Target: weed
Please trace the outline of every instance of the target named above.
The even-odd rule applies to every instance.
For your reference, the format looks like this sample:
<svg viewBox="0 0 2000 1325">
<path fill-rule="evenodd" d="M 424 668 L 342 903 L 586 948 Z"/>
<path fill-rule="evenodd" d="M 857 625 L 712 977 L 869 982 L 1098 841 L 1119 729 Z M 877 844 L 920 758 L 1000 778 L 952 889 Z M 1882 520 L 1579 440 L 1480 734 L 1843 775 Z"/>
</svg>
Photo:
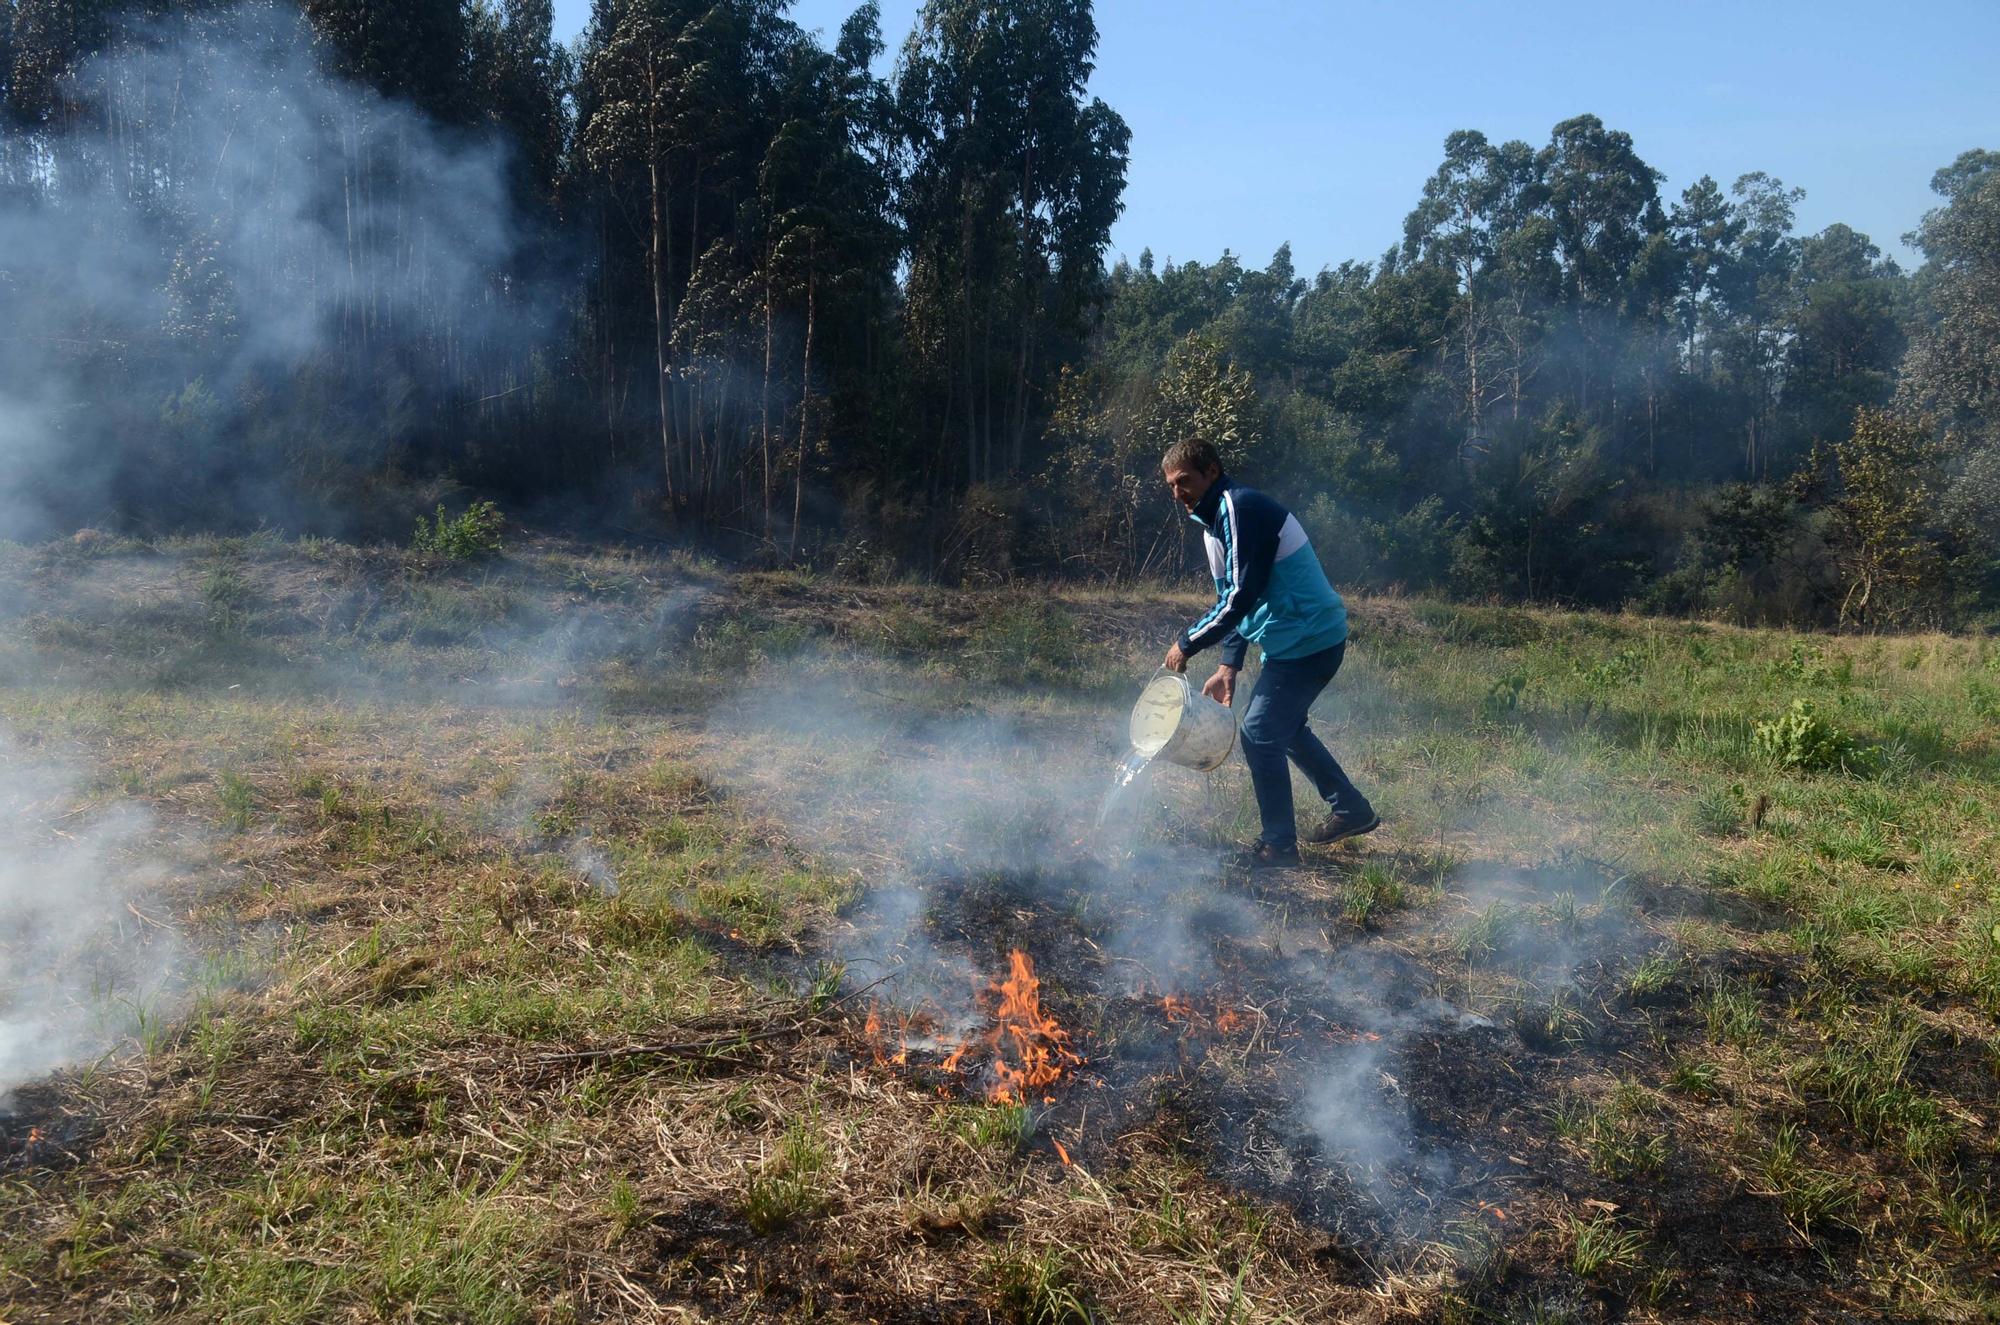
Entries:
<svg viewBox="0 0 2000 1325">
<path fill-rule="evenodd" d="M 1451 947 L 1457 957 L 1468 964 L 1476 964 L 1492 956 L 1505 945 L 1514 932 L 1520 918 L 1518 909 L 1496 901 L 1458 928 L 1451 938 Z"/>
<path fill-rule="evenodd" d="M 1174 1325 L 1239 1325 L 1252 1319 L 1250 1303 L 1245 1294 L 1244 1284 L 1249 1268 L 1246 1264 L 1238 1272 L 1232 1284 L 1228 1301 L 1220 1306 L 1205 1301 L 1193 1311 L 1185 1312 L 1170 1308 Z"/>
<path fill-rule="evenodd" d="M 745 1219 L 754 1232 L 764 1237 L 822 1209 L 826 1202 L 821 1177 L 828 1158 L 823 1142 L 814 1133 L 818 1119 L 817 1110 L 810 1110 L 790 1122 L 776 1152 L 748 1180 L 744 1204 Z"/>
<path fill-rule="evenodd" d="M 1347 885 L 1343 900 L 1343 914 L 1353 924 L 1365 928 L 1381 913 L 1399 908 L 1404 902 L 1404 886 L 1392 868 L 1379 862 L 1370 861 Z"/>
<path fill-rule="evenodd" d="M 1571 1243 L 1570 1267 L 1581 1278 L 1596 1278 L 1608 1273 L 1637 1271 L 1643 1263 L 1646 1241 L 1642 1234 L 1623 1227 L 1610 1215 L 1601 1215 L 1588 1220 L 1571 1220 L 1568 1227 Z"/>
<path fill-rule="evenodd" d="M 434 521 L 418 515 L 410 549 L 421 556 L 451 563 L 485 560 L 501 554 L 504 519 L 492 501 L 476 501 L 457 517 L 448 517 L 442 502 L 436 509 Z"/>
<path fill-rule="evenodd" d="M 615 1180 L 606 1199 L 606 1212 L 611 1227 L 606 1240 L 614 1244 L 641 1221 L 642 1207 L 637 1191 L 627 1179 L 621 1176 Z"/>
<path fill-rule="evenodd" d="M 1683 974 L 1684 966 L 1680 960 L 1662 953 L 1656 953 L 1647 957 L 1626 980 L 1626 991 L 1636 1002 L 1657 997 L 1673 987 Z"/>
<path fill-rule="evenodd" d="M 227 826 L 234 832 L 244 832 L 250 828 L 256 803 L 255 787 L 246 778 L 232 771 L 222 773 L 218 785 L 218 796 Z"/>
<path fill-rule="evenodd" d="M 1740 831 L 1744 824 L 1741 783 L 1726 789 L 1711 789 L 1701 794 L 1695 801 L 1692 812 L 1697 830 L 1709 836 L 1722 837 L 1731 836 Z"/>
<path fill-rule="evenodd" d="M 254 592 L 234 559 L 222 559 L 211 566 L 203 579 L 201 590 L 207 627 L 211 633 L 222 635 L 240 633 L 248 623 L 255 598 Z"/>
<path fill-rule="evenodd" d="M 1754 1044 L 1764 1034 L 1759 999 L 1754 989 L 1742 983 L 1718 982 L 1712 985 L 1699 1006 L 1708 1034 L 1713 1041 L 1744 1047 Z"/>
<path fill-rule="evenodd" d="M 1720 1070 L 1717 1064 L 1710 1061 L 1683 1056 L 1675 1061 L 1668 1074 L 1667 1082 L 1670 1087 L 1685 1094 L 1699 1098 L 1711 1097 L 1719 1088 Z"/>
<path fill-rule="evenodd" d="M 1844 768 L 1858 771 L 1865 762 L 1862 752 L 1850 736 L 1820 716 L 1811 700 L 1801 698 L 1793 701 L 1789 710 L 1778 718 L 1755 724 L 1752 743 L 1758 752 L 1781 768 L 1803 772 L 1818 772 Z"/>
<path fill-rule="evenodd" d="M 1801 1061 L 1791 1072 L 1793 1086 L 1810 1101 L 1822 1104 L 1871 1142 L 1890 1145 L 1907 1161 L 1921 1167 L 1935 1166 L 1950 1155 L 1958 1142 L 1958 1125 L 1934 1100 L 1907 1080 L 1909 1061 L 1924 1032 L 1913 1016 L 1892 1011 L 1871 1023 L 1841 1026 L 1822 1053 Z"/>
<path fill-rule="evenodd" d="M 1021 1104 L 999 1103 L 964 1107 L 957 1115 L 956 1126 L 960 1135 L 977 1148 L 1011 1155 L 1019 1152 L 1034 1132 L 1034 1119 L 1028 1108 Z"/>
<path fill-rule="evenodd" d="M 1074 678 L 1085 656 L 1085 635 L 1072 613 L 1060 605 L 1039 597 L 1010 602 L 973 622 L 962 656 L 966 672 L 975 679 L 1005 684 L 1066 682 Z"/>
<path fill-rule="evenodd" d="M 1635 1080 L 1621 1080 L 1605 1102 L 1596 1106 L 1578 1097 L 1566 1096 L 1559 1101 L 1551 1117 L 1557 1134 L 1584 1149 L 1593 1172 L 1615 1180 L 1657 1174 L 1664 1166 L 1668 1152 L 1668 1137 L 1656 1127 L 1657 1100 Z"/>
<path fill-rule="evenodd" d="M 1804 1142 L 1796 1123 L 1782 1123 L 1766 1151 L 1763 1162 L 1763 1173 L 1785 1212 L 1786 1218 L 1803 1236 L 1810 1238 L 1815 1227 L 1846 1222 L 1857 1197 L 1853 1184 L 1836 1174 L 1812 1167 L 1803 1157 Z"/>
<path fill-rule="evenodd" d="M 1012 1248 L 1001 1254 L 990 1271 L 996 1306 L 1003 1319 L 1018 1325 L 1090 1325 L 1093 1313 L 1074 1281 L 1066 1258 L 1060 1249 L 1051 1248 L 1038 1252 Z"/>
<path fill-rule="evenodd" d="M 1934 1199 L 1935 1216 L 1942 1227 L 1969 1252 L 1991 1262 L 2000 1257 L 2000 1209 L 1994 1209 L 1989 1192 L 1960 1187 L 1947 1192 L 1940 1192 Z"/>
</svg>

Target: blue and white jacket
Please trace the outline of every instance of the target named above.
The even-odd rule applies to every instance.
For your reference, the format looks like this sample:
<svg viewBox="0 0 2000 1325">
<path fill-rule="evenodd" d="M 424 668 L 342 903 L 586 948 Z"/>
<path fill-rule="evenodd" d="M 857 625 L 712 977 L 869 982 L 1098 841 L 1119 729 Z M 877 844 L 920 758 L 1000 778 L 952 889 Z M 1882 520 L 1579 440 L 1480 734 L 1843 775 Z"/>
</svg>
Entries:
<svg viewBox="0 0 2000 1325">
<path fill-rule="evenodd" d="M 1179 636 L 1180 648 L 1189 656 L 1219 642 L 1224 665 L 1242 667 L 1248 643 L 1259 643 L 1267 660 L 1304 657 L 1346 642 L 1348 625 L 1343 600 L 1331 586 L 1301 525 L 1287 510 L 1263 493 L 1235 482 L 1224 473 L 1190 514 L 1204 529 L 1206 549 L 1219 601 Z"/>
</svg>

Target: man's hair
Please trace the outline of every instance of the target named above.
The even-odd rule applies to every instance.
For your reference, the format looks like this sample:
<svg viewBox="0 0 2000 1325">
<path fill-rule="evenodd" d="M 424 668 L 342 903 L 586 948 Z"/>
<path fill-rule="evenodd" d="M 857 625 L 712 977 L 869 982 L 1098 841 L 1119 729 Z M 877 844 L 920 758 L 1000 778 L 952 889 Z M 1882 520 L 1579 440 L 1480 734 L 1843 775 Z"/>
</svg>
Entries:
<svg viewBox="0 0 2000 1325">
<path fill-rule="evenodd" d="M 1162 471 L 1169 472 L 1183 468 L 1190 468 L 1199 473 L 1205 474 L 1212 468 L 1220 468 L 1221 459 L 1216 447 L 1208 441 L 1190 438 L 1174 442 L 1166 451 L 1162 459 Z"/>
</svg>

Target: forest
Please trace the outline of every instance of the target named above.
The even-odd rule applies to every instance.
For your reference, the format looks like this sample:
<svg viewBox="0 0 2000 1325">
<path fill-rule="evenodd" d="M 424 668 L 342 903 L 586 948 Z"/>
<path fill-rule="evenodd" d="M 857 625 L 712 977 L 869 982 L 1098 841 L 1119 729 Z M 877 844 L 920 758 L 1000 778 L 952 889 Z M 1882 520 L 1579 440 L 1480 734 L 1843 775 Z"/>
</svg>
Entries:
<svg viewBox="0 0 2000 1325">
<path fill-rule="evenodd" d="M 1087 93 L 1098 42 L 1089 0 L 930 0 L 900 38 L 864 3 L 825 45 L 772 0 L 599 0 L 575 44 L 555 40 L 549 0 L 249 0 L 235 5 L 13 0 L 0 5 L 0 312 L 9 350 L 0 362 L 0 536 L 30 542 L 90 528 L 141 538 L 200 528 L 404 540 L 417 513 L 485 498 L 527 524 L 703 546 L 744 564 L 813 566 L 856 579 L 1130 581 L 1191 568 L 1186 525 L 1156 480 L 1159 451 L 1184 434 L 1210 437 L 1236 472 L 1295 508 L 1341 586 L 1849 629 L 1992 627 L 2000 603 L 2000 153 L 1974 147 L 1936 166 L 1934 209 L 1914 220 L 1915 271 L 1845 224 L 1799 233 L 1800 183 L 1758 173 L 1670 188 L 1631 136 L 1585 112 L 1554 125 L 1540 145 L 1455 131 L 1389 251 L 1302 274 L 1289 255 L 1106 264 L 1132 140 L 1119 111 Z"/>
</svg>

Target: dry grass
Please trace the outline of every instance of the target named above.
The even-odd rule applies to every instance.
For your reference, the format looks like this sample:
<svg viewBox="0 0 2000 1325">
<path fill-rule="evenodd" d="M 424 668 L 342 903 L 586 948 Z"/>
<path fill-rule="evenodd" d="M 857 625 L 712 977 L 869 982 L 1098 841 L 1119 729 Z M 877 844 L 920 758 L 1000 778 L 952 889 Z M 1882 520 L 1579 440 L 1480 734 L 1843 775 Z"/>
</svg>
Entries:
<svg viewBox="0 0 2000 1325">
<path fill-rule="evenodd" d="M 1253 886 L 1205 862 L 1249 810 L 1242 772 L 1163 778 L 1136 858 L 1166 843 L 1184 876 L 1110 888 L 1080 848 L 1130 689 L 1189 596 L 1159 590 L 1038 597 L 722 574 L 692 563 L 548 546 L 457 576 L 349 548 L 201 544 L 82 557 L 23 551 L 4 565 L 26 629 L 0 648 L 0 712 L 22 740 L 83 766 L 85 806 L 141 800 L 156 819 L 145 850 L 175 865 L 134 907 L 189 948 L 184 1004 L 109 1057 L 30 1086 L 0 1133 L 0 1303 L 20 1319 L 897 1320 L 1743 1319 L 1876 1314 L 1979 1320 L 1996 1304 L 1992 1015 L 2000 1008 L 2000 752 L 1976 705 L 2000 676 L 1990 643 L 1942 638 L 1798 641 L 1764 632 L 1391 601 L 1357 603 L 1357 645 L 1324 725 L 1391 822 L 1380 835 Z M 1025 944 L 1090 1063 L 1048 1106 L 981 1104 L 927 1046 L 888 1066 L 861 1025 L 870 969 L 833 960 L 866 950 L 879 899 L 912 882 L 936 889 L 923 921 L 940 989 Z M 1318 1052 L 1336 1066 L 1379 1023 L 1367 1094 L 1399 1110 L 1413 1156 L 1449 1155 L 1452 1169 L 1391 1172 L 1403 1222 L 1369 1222 L 1361 1189 L 1323 1184 L 1349 1164 L 1271 1132 Z M 1749 729 L 1806 693 L 1881 761 L 1869 778 L 1780 772 L 1757 762 Z M 1160 962 L 1102 948 L 1152 912 L 1253 918 L 1252 931 L 1201 934 L 1193 1015 L 1163 1015 Z M 1329 992 L 1286 973 L 1361 961 L 1367 978 Z M 1367 1019 L 1440 1005 L 1465 1023 Z"/>
</svg>

